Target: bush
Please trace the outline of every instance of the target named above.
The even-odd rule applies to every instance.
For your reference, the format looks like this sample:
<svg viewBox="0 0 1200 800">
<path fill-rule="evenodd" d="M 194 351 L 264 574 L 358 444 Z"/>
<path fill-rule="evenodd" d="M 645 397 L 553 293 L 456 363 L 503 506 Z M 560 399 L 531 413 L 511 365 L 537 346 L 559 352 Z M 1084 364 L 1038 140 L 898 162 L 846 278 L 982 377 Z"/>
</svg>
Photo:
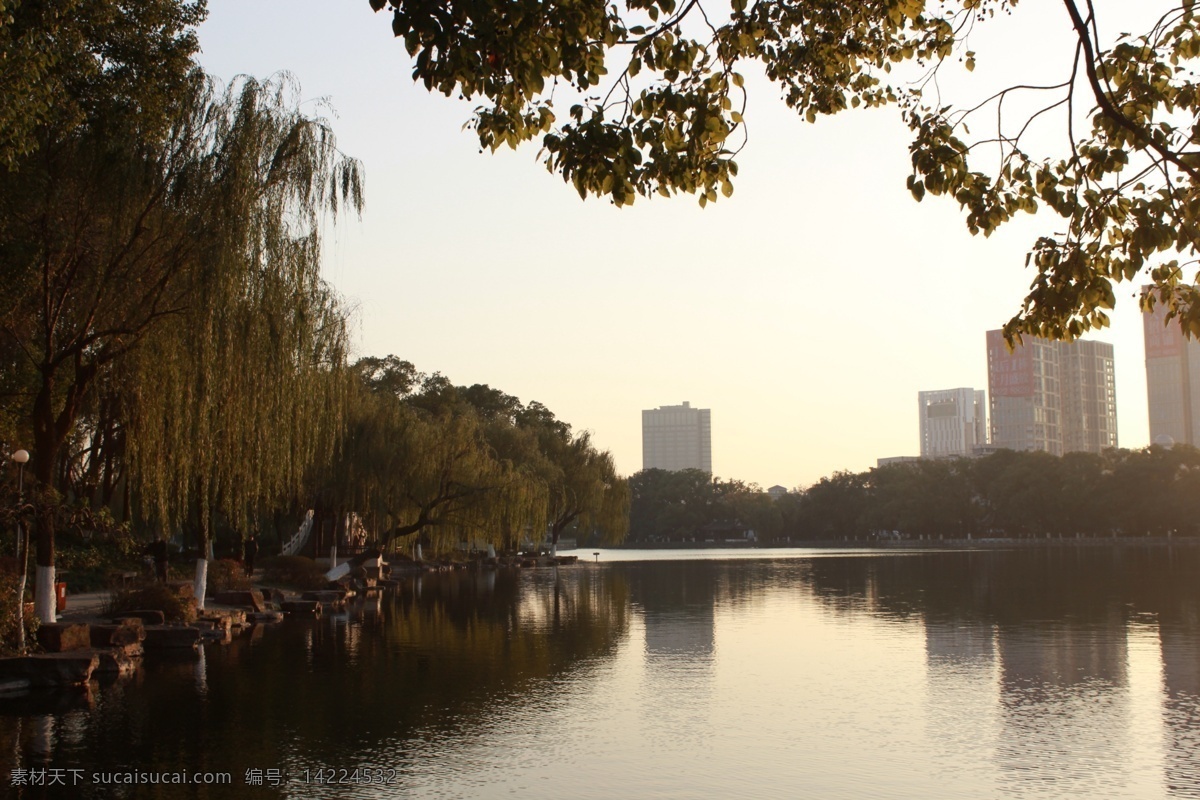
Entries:
<svg viewBox="0 0 1200 800">
<path fill-rule="evenodd" d="M 324 576 L 325 570 L 311 559 L 299 556 L 274 556 L 263 561 L 264 572 L 263 583 L 300 590 L 323 589 L 328 583 Z"/>
<path fill-rule="evenodd" d="M 173 622 L 193 622 L 197 615 L 195 599 L 191 597 L 182 597 L 171 589 L 169 585 L 160 583 L 151 583 L 145 585 L 113 592 L 104 610 L 108 616 L 136 610 L 161 610 L 166 620 Z"/>
<path fill-rule="evenodd" d="M 207 594 L 212 595 L 222 591 L 245 590 L 252 588 L 252 582 L 251 577 L 244 574 L 244 564 L 232 559 L 221 559 L 209 563 L 207 574 Z"/>
<path fill-rule="evenodd" d="M 64 532 L 57 544 L 56 567 L 68 573 L 65 577 L 72 592 L 89 592 L 106 588 L 110 585 L 112 572 L 141 572 L 146 568 L 141 559 L 141 548 L 129 535 L 100 532 L 84 534 L 69 530 Z"/>
</svg>

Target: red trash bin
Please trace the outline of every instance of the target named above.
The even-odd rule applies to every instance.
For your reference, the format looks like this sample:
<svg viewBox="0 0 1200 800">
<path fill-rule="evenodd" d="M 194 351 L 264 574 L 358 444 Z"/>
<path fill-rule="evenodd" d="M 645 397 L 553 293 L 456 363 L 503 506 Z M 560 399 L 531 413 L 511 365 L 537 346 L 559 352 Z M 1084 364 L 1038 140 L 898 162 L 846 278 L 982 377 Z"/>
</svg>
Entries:
<svg viewBox="0 0 1200 800">
<path fill-rule="evenodd" d="M 56 600 L 56 612 L 60 613 L 66 610 L 67 604 L 67 584 L 64 582 L 56 582 L 55 586 Z"/>
</svg>

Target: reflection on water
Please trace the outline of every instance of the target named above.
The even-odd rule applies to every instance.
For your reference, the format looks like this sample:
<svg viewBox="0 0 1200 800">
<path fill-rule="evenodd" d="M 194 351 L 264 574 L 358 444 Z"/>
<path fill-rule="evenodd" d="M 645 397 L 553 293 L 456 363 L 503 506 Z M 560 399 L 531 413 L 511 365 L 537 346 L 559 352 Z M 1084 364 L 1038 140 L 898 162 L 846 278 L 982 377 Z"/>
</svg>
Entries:
<svg viewBox="0 0 1200 800">
<path fill-rule="evenodd" d="M 559 569 L 429 576 L 325 618 L 256 629 L 196 658 L 148 658 L 139 674 L 85 693 L 37 695 L 0 702 L 0 762 L 6 791 L 16 770 L 227 771 L 231 785 L 178 787 L 74 785 L 12 787 L 18 797 L 242 797 L 253 770 L 259 795 L 282 797 L 702 797 L 1200 797 L 1200 558 L 1194 550 L 1055 550 L 857 555 L 775 554 L 771 558 L 681 559 L 679 553 L 637 562 L 611 559 Z M 349 783 L 321 786 L 330 769 Z"/>
</svg>

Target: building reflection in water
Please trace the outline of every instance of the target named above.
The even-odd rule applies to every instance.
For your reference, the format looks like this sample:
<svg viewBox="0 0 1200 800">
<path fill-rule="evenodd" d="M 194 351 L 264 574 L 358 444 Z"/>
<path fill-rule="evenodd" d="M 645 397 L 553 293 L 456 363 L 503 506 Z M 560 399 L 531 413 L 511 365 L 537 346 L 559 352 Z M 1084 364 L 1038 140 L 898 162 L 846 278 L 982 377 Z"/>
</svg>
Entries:
<svg viewBox="0 0 1200 800">
<path fill-rule="evenodd" d="M 645 649 L 649 664 L 661 659 L 667 666 L 685 666 L 689 664 L 710 665 L 715 648 L 715 613 L 718 573 L 706 564 L 699 564 L 691 569 L 677 565 L 667 570 L 660 565 L 650 565 L 632 572 L 632 599 L 642 613 L 645 635 Z"/>
<path fill-rule="evenodd" d="M 1016 794 L 1033 790 L 1046 792 L 1060 783 L 1077 787 L 1094 782 L 1098 796 L 1119 789 L 1120 776 L 1111 769 L 1115 754 L 1129 754 L 1128 734 L 1131 722 L 1126 624 L 1120 614 L 1114 611 L 1104 623 L 1061 623 L 1054 625 L 1002 626 L 997 634 L 1000 660 L 1000 732 L 995 755 L 997 764 L 1007 774 L 1006 792 Z"/>
<path fill-rule="evenodd" d="M 1164 615 L 1160 627 L 1164 697 L 1163 715 L 1166 744 L 1164 759 L 1165 783 L 1172 797 L 1200 798 L 1200 672 L 1200 610 L 1195 603 L 1185 603 Z"/>
<path fill-rule="evenodd" d="M 676 563 L 668 567 L 661 564 L 647 564 L 631 569 L 631 598 L 641 617 L 644 639 L 644 670 L 638 696 L 640 725 L 647 730 L 662 729 L 673 731 L 672 736 L 659 738 L 654 747 L 663 749 L 660 758 L 666 763 L 702 759 L 714 732 L 711 718 L 715 645 L 715 608 L 717 592 L 716 571 L 708 564 L 683 565 Z"/>
<path fill-rule="evenodd" d="M 1166 600 L 1193 591 L 1172 585 L 1157 571 L 1142 573 L 1138 553 L 1084 552 L 1076 551 L 1008 555 L 996 554 L 956 573 L 944 556 L 908 564 L 915 572 L 936 564 L 937 570 L 910 582 L 928 588 L 919 605 L 925 614 L 930 736 L 963 754 L 967 763 L 992 762 L 995 774 L 980 772 L 992 786 L 991 795 L 1044 796 L 1088 786 L 1098 796 L 1159 796 L 1168 786 L 1172 796 L 1196 796 L 1196 756 L 1200 751 L 1196 713 L 1197 629 L 1181 632 L 1177 668 L 1168 664 L 1171 635 L 1164 626 L 1162 667 L 1160 671 L 1156 612 Z M 901 602 L 889 589 L 882 600 L 885 605 Z M 1167 726 L 1158 716 L 1165 697 Z M 1160 751 L 1160 736 L 1172 742 Z M 1130 627 L 1139 610 L 1142 622 Z"/>
</svg>

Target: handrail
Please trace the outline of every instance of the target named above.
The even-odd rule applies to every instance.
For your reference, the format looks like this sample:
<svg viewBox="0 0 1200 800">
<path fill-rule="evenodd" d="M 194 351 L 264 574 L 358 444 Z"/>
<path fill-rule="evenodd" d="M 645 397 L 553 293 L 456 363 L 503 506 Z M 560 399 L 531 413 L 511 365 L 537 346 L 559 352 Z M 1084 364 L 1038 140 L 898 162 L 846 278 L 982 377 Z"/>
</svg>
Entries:
<svg viewBox="0 0 1200 800">
<path fill-rule="evenodd" d="M 309 509 L 304 520 L 301 524 L 298 530 L 283 546 L 281 550 L 281 554 L 287 556 L 293 556 L 298 554 L 306 544 L 312 529 L 314 520 L 314 513 L 313 509 Z"/>
</svg>

